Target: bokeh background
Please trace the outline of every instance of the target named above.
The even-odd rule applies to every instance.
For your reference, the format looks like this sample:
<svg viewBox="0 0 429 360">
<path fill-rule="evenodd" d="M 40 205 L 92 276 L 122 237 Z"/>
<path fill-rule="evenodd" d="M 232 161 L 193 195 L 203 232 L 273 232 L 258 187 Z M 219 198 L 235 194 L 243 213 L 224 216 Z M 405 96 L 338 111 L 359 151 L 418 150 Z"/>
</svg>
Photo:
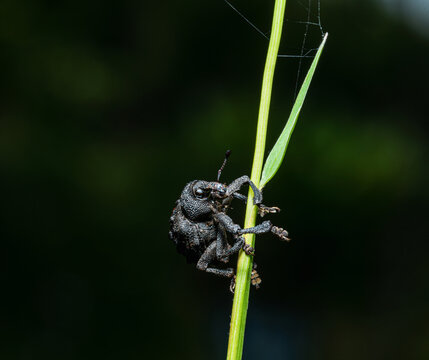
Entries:
<svg viewBox="0 0 429 360">
<path fill-rule="evenodd" d="M 0 315 L 0 359 L 221 359 L 225 357 L 232 299 L 227 280 L 201 273 L 177 254 L 167 235 L 170 212 L 185 183 L 194 179 L 214 179 L 227 148 L 233 152 L 222 178 L 226 183 L 251 170 L 262 71 L 268 42 L 222 1 L 61 1 L 3 0 L 0 5 L 1 76 L 0 143 L 1 196 L 0 257 L 1 308 Z M 256 261 L 263 281 L 261 290 L 251 292 L 244 359 L 427 359 L 429 355 L 429 273 L 427 224 L 428 192 L 428 152 L 429 10 L 426 1 L 321 1 L 322 28 L 331 33 L 281 170 L 265 189 L 265 202 L 284 209 L 270 220 L 288 229 L 293 240 L 285 245 L 271 236 L 258 236 Z M 285 123 L 293 102 L 299 59 L 283 58 L 277 63 L 267 145 L 270 150 Z M 281 54 L 299 54 L 306 26 L 295 21 L 307 21 L 307 1 L 288 0 Z M 232 2 L 265 33 L 270 30 L 273 1 L 237 1 Z M 316 48 L 322 39 L 318 26 L 309 26 L 306 48 Z M 243 206 L 238 204 L 231 215 L 242 224 Z M 304 59 L 299 79 L 304 75 L 312 59 Z M 313 0 L 311 21 L 317 21 L 317 3 Z"/>
</svg>

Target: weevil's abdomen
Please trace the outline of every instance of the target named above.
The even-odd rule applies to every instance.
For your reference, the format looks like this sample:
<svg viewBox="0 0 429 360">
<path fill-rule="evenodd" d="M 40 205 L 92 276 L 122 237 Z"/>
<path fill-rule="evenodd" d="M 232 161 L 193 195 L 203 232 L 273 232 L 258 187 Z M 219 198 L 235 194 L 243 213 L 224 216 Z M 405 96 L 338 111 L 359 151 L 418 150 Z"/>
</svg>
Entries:
<svg viewBox="0 0 429 360">
<path fill-rule="evenodd" d="M 183 254 L 187 258 L 187 262 L 196 263 L 210 243 L 216 240 L 216 229 L 213 222 L 191 222 L 183 213 L 180 204 L 177 204 L 173 211 L 172 215 L 170 218 L 170 226 L 169 237 L 174 242 L 179 253 Z"/>
</svg>

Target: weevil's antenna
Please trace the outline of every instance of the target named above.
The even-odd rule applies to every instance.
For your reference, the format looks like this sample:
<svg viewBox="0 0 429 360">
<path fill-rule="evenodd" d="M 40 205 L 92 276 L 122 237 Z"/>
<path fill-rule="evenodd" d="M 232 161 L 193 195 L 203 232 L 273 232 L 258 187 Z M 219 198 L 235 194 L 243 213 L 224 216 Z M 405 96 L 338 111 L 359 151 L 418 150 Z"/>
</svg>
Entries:
<svg viewBox="0 0 429 360">
<path fill-rule="evenodd" d="M 231 150 L 227 150 L 225 154 L 225 158 L 223 163 L 221 167 L 218 171 L 217 181 L 219 181 L 221 173 L 223 170 L 229 157 L 231 153 Z"/>
</svg>

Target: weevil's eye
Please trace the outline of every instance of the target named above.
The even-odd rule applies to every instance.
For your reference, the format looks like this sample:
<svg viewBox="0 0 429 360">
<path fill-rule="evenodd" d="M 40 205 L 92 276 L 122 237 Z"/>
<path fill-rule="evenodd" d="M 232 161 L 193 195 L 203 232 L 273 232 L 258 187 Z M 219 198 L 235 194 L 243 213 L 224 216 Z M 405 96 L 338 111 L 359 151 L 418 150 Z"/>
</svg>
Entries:
<svg viewBox="0 0 429 360">
<path fill-rule="evenodd" d="M 202 189 L 201 188 L 197 188 L 195 191 L 195 196 L 200 199 L 207 197 L 207 193 Z"/>
</svg>

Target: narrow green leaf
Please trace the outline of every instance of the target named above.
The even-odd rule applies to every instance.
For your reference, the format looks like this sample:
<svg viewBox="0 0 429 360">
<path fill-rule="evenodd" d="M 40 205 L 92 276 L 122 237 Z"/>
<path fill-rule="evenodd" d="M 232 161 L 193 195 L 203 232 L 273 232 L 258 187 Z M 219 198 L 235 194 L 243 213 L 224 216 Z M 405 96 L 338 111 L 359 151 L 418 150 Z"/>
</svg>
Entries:
<svg viewBox="0 0 429 360">
<path fill-rule="evenodd" d="M 302 85 L 293 107 L 287 123 L 265 162 L 260 183 L 261 188 L 267 184 L 277 172 L 282 162 L 291 136 L 296 124 L 300 111 L 302 107 L 308 90 L 317 65 L 328 35 L 328 33 L 326 33 L 307 74 Z"/>
</svg>

